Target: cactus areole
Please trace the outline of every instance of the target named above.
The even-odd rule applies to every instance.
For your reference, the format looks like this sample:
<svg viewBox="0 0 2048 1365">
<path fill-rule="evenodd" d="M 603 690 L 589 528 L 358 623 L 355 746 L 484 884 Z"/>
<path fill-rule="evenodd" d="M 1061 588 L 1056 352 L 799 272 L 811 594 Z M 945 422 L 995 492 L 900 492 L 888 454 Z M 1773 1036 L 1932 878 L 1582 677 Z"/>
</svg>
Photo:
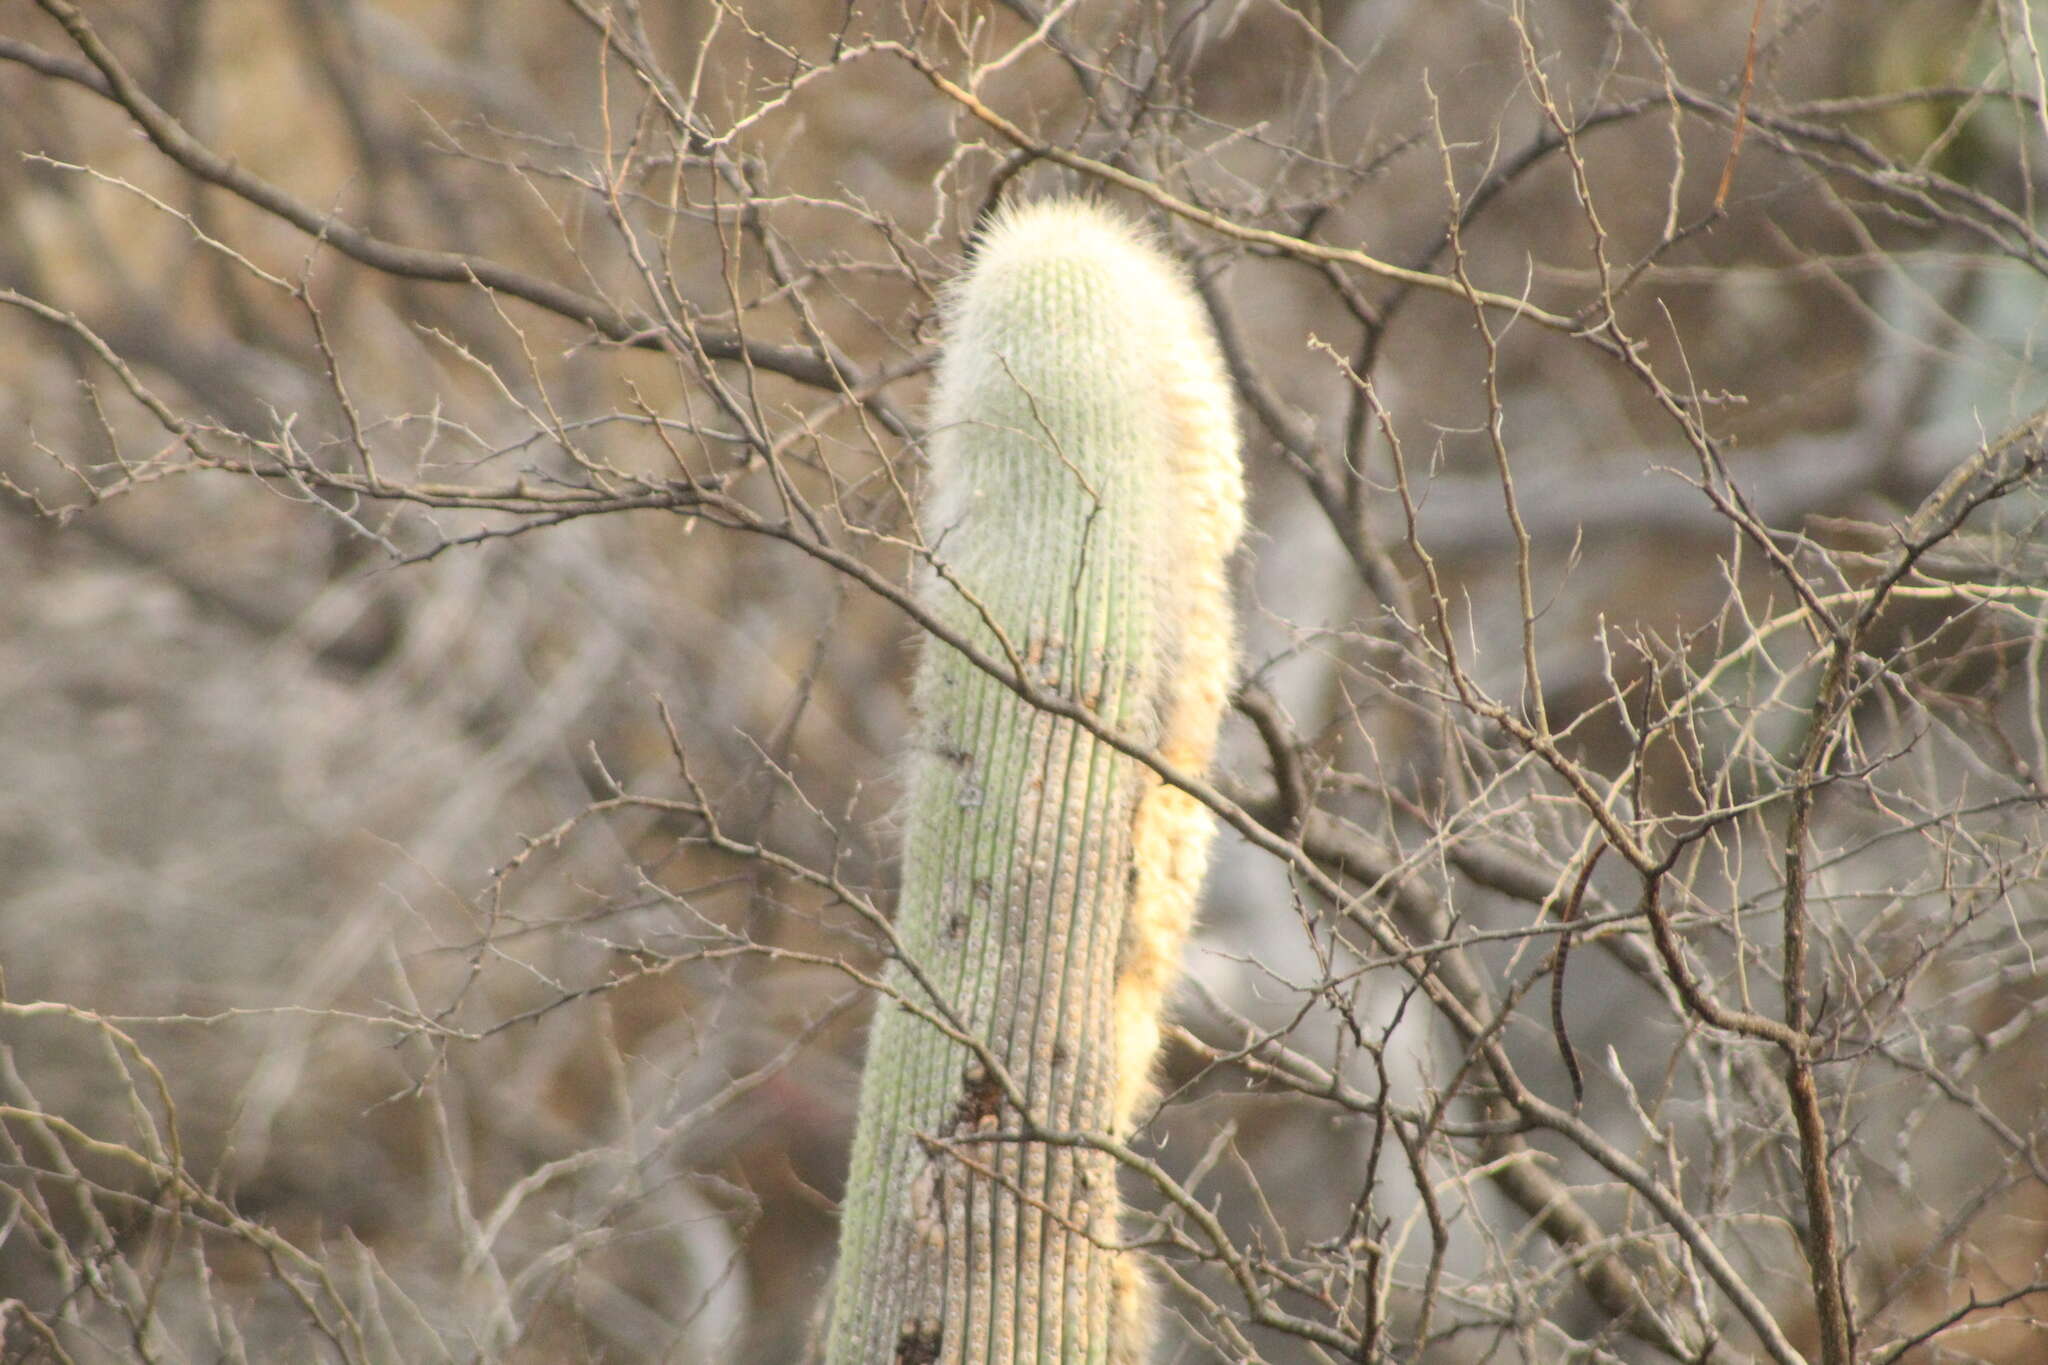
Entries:
<svg viewBox="0 0 2048 1365">
<path fill-rule="evenodd" d="M 1049 714 L 942 642 L 927 640 L 914 689 L 919 720 L 909 771 L 898 947 L 868 1045 L 827 1338 L 829 1362 L 1137 1362 L 1150 1350 L 1144 1275 L 1121 1241 L 1114 1160 L 1090 1147 L 1021 1139 L 1022 1132 L 1125 1134 L 1148 1098 L 1148 1073 L 1206 861 L 1212 822 L 1194 800 L 1072 722 Z M 994 659 L 1016 658 L 1031 679 L 1188 772 L 1209 762 L 1233 663 L 1225 564 L 1242 526 L 1242 491 L 1231 395 L 1206 315 L 1177 266 L 1116 214 L 1060 199 L 1012 210 L 991 224 L 949 301 L 920 530 L 931 559 L 919 591 L 930 610 Z"/>
</svg>

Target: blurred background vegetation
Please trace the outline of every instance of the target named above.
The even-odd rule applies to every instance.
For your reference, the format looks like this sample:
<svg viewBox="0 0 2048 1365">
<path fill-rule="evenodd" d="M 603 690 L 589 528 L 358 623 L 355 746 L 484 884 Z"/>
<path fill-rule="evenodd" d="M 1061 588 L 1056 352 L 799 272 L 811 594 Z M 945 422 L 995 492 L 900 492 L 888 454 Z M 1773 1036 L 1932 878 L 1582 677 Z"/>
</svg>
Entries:
<svg viewBox="0 0 2048 1365">
<path fill-rule="evenodd" d="M 1255 813 L 1285 797 L 1271 772 L 1292 752 L 1323 809 L 1380 851 L 1368 890 L 1424 883 L 1510 1003 L 1503 1037 L 1531 1085 L 1573 1108 L 1535 925 L 1578 883 L 1615 945 L 1572 957 L 1568 1017 L 1588 1122 L 1680 1188 L 1799 1350 L 1819 1355 L 1794 1148 L 1770 1053 L 1723 1042 L 1658 987 L 1629 880 L 1566 790 L 1457 699 L 1454 673 L 1547 723 L 1643 827 L 1716 826 L 1691 870 L 1698 949 L 1717 990 L 1774 1011 L 1771 913 L 1783 889 L 1784 796 L 1822 684 L 1803 625 L 1742 643 L 1803 599 L 1881 582 L 1905 522 L 1950 471 L 2048 402 L 2042 32 L 2024 0 L 1526 0 L 611 3 L 600 0 L 19 0 L 0 8 L 0 1016 L 0 1307 L 5 1359 L 793 1360 L 830 1268 L 867 995 L 837 964 L 877 960 L 833 882 L 887 906 L 913 626 L 871 585 L 910 580 L 920 412 L 940 301 L 978 217 L 1001 193 L 1097 192 L 1147 220 L 1198 272 L 1239 366 L 1255 529 L 1239 566 L 1245 664 L 1287 740 L 1234 718 L 1221 785 Z M 1857 657 L 1881 660 L 1816 815 L 1817 989 L 1860 1358 L 2036 1360 L 2046 1355 L 2048 819 L 2042 685 L 2048 500 L 2036 473 L 1933 548 L 1921 571 L 2020 595 L 1901 597 L 1869 622 Z M 1664 1359 L 1575 1289 L 1571 1260 L 1477 1178 L 1473 1143 L 1424 1130 L 1407 1157 L 1379 1121 L 1237 1064 L 1239 1026 L 1277 1036 L 1389 1101 L 1451 1108 L 1476 1083 L 1408 983 L 1269 857 L 1225 833 L 1149 1152 L 1213 1204 L 1293 1306 L 1403 1359 Z M 1766 1350 L 1652 1209 L 1568 1143 L 1542 1147 L 1662 1296 L 1744 1359 Z M 1472 283 L 1574 321 L 1578 334 L 1171 213 L 1044 148 L 1114 167 L 1230 221 Z M 1336 1359 L 1177 1298 L 1167 1359 Z M 1711 703 L 1684 734 L 1645 742 L 1646 709 L 1700 681 Z M 1378 1309 L 1308 1273 L 1343 1249 L 1371 1263 Z M 1036 155 L 928 78 L 907 50 L 1023 131 Z M 1244 1305 L 1193 1255 L 1175 1278 L 1226 1312 Z M 1428 627 L 1432 599 L 1454 614 L 1455 668 Z"/>
</svg>

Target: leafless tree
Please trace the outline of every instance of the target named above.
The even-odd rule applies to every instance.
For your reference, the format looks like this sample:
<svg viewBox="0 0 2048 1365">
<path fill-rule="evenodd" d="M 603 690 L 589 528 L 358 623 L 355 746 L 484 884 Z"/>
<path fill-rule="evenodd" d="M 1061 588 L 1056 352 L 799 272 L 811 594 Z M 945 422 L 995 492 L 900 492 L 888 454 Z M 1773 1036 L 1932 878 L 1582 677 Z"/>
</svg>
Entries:
<svg viewBox="0 0 2048 1365">
<path fill-rule="evenodd" d="M 2048 417 L 2045 18 L 2027 1 L 1246 0 L 713 3 L 18 0 L 0 9 L 0 772 L 0 1359 L 784 1360 L 803 1353 L 828 1275 L 865 1020 L 886 980 L 910 642 L 964 646 L 909 588 L 933 553 L 913 519 L 941 294 L 994 205 L 1056 192 L 1106 199 L 1147 224 L 1197 279 L 1240 397 L 1254 529 L 1237 565 L 1242 677 L 1217 773 L 1189 775 L 985 652 L 975 662 L 1199 798 L 1223 830 L 1153 1112 L 1139 1134 L 1024 1132 L 1112 1154 L 1165 1300 L 1167 1360 L 2039 1360 L 2048 1337 Z"/>
</svg>

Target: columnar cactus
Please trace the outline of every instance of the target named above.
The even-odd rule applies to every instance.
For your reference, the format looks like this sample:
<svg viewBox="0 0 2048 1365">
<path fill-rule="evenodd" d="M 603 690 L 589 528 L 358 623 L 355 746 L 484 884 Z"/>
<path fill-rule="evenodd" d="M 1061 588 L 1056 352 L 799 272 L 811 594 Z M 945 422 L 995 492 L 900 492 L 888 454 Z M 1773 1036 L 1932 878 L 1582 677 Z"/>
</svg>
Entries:
<svg viewBox="0 0 2048 1365">
<path fill-rule="evenodd" d="M 880 1005 L 868 1049 L 828 1336 L 830 1362 L 1138 1362 L 1149 1347 L 1143 1278 L 1119 1242 L 1115 1163 L 1092 1148 L 1004 1137 L 1025 1131 L 1124 1134 L 1144 1102 L 1164 998 L 1177 972 L 1212 834 L 1208 814 L 1191 798 L 1073 722 L 1038 708 L 944 643 L 927 641 L 915 689 L 920 721 L 907 796 L 903 887 L 888 980 L 906 1006 Z M 920 520 L 933 565 L 920 589 L 930 610 L 992 658 L 1016 660 L 1029 679 L 1192 773 L 1209 763 L 1232 665 L 1225 564 L 1242 528 L 1242 491 L 1231 396 L 1204 312 L 1177 267 L 1116 215 L 1064 199 L 1014 210 L 992 224 L 952 297 L 936 392 L 929 489 Z"/>
</svg>

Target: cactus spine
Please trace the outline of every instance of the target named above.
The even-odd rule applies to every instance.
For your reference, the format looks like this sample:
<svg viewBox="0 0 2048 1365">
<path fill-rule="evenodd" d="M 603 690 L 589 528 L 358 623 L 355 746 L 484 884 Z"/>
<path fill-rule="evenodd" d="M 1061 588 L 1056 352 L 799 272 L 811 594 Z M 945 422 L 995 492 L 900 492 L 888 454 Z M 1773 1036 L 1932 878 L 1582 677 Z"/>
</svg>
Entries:
<svg viewBox="0 0 2048 1365">
<path fill-rule="evenodd" d="M 1116 215 L 1064 199 L 1016 209 L 992 224 L 952 298 L 936 390 L 929 490 L 920 519 L 935 568 L 920 588 L 929 609 L 996 658 L 1017 657 L 1030 677 L 1191 772 L 1209 762 L 1229 681 L 1232 641 L 1225 564 L 1241 530 L 1242 492 L 1231 396 L 1204 312 L 1177 268 Z M 927 642 L 915 687 L 920 720 L 907 799 L 899 949 L 888 979 L 905 999 L 983 1043 L 1046 1130 L 1125 1134 L 1138 1112 L 1207 857 L 1211 821 L 1196 801 L 1074 724 L 1037 709 L 944 644 Z M 1103 1153 L 1057 1144 L 987 1139 L 1020 1128 L 1018 1109 L 976 1054 L 919 1013 L 882 1003 L 872 1029 L 846 1200 L 826 1353 L 830 1362 L 1137 1362 L 1148 1352 L 1144 1281 L 1118 1241 L 1116 1167 Z"/>
</svg>

